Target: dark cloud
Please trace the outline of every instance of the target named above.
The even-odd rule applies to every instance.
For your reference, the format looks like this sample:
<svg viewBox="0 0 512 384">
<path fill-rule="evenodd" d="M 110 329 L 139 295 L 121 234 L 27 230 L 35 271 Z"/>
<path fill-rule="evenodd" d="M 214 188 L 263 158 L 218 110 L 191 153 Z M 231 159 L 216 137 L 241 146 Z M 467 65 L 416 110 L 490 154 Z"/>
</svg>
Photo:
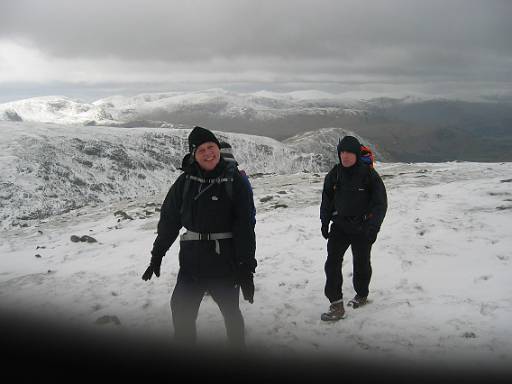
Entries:
<svg viewBox="0 0 512 384">
<path fill-rule="evenodd" d="M 112 55 L 124 58 L 141 59 L 200 59 L 216 56 L 278 56 L 294 58 L 308 58 L 320 56 L 347 57 L 372 47 L 418 46 L 429 50 L 431 46 L 449 47 L 456 51 L 474 49 L 511 55 L 512 49 L 512 25 L 509 21 L 512 5 L 506 1 L 473 1 L 469 0 L 449 1 L 341 1 L 331 0 L 301 1 L 297 0 L 279 1 L 218 0 L 214 1 L 139 1 L 131 0 L 113 1 L 19 0 L 4 6 L 1 35 L 26 37 L 44 49 L 60 56 L 82 56 Z"/>
<path fill-rule="evenodd" d="M 95 60 L 116 59 L 127 62 L 150 63 L 162 71 L 181 71 L 186 69 L 205 73 L 258 71 L 266 73 L 266 78 L 281 81 L 309 81 L 317 76 L 318 81 L 363 81 L 400 82 L 417 80 L 430 81 L 465 81 L 469 79 L 484 81 L 510 81 L 512 53 L 512 24 L 509 19 L 512 12 L 512 2 L 505 0 L 436 0 L 422 1 L 400 0 L 364 1 L 312 0 L 254 1 L 250 0 L 182 1 L 149 0 L 81 1 L 57 0 L 19 0 L 0 4 L 0 39 L 29 42 L 50 57 L 73 60 L 78 59 Z"/>
</svg>

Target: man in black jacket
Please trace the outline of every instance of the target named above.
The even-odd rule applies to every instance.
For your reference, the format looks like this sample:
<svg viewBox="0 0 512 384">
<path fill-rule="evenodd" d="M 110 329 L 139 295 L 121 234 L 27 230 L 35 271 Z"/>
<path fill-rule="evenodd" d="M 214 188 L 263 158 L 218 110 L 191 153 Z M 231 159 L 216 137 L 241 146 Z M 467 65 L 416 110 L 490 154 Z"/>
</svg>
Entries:
<svg viewBox="0 0 512 384">
<path fill-rule="evenodd" d="M 343 318 L 345 312 L 343 302 L 342 285 L 343 281 L 342 268 L 344 254 L 351 245 L 353 257 L 353 285 L 357 295 L 347 304 L 356 308 L 362 305 L 366 304 L 372 272 L 370 260 L 371 247 L 375 241 L 387 209 L 387 197 L 386 190 L 381 178 L 375 170 L 361 160 L 360 144 L 357 138 L 350 136 L 345 136 L 339 143 L 337 149 L 340 162 L 325 176 L 320 212 L 322 237 L 328 239 L 327 246 L 328 257 L 325 266 L 326 279 L 325 294 L 331 304 L 328 312 L 322 314 L 321 319 L 325 321 L 335 321 Z M 329 230 L 329 225 L 332 220 L 332 224 Z"/>
<path fill-rule="evenodd" d="M 204 295 L 207 290 L 219 307 L 224 318 L 229 345 L 237 347 L 245 347 L 244 321 L 239 306 L 239 292 L 241 287 L 245 299 L 252 303 L 254 292 L 253 274 L 257 264 L 255 257 L 255 234 L 251 219 L 252 196 L 236 167 L 227 167 L 226 161 L 220 156 L 219 142 L 212 132 L 200 127 L 194 127 L 188 138 L 190 155 L 185 157 L 182 167 L 184 171 L 171 187 L 162 205 L 157 237 L 154 242 L 150 264 L 142 278 L 148 281 L 154 273 L 159 278 L 162 258 L 178 236 L 182 226 L 187 230 L 180 238 L 179 264 L 180 268 L 171 300 L 171 307 L 176 341 L 190 345 L 196 343 L 196 320 L 200 304 Z"/>
</svg>

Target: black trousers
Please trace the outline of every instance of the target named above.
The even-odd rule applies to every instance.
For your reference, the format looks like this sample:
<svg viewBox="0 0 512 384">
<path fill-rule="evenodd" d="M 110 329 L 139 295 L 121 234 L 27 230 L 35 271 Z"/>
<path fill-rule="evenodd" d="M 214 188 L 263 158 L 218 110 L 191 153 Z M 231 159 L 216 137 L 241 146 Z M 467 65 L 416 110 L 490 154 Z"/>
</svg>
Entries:
<svg viewBox="0 0 512 384">
<path fill-rule="evenodd" d="M 360 296 L 368 296 L 369 290 L 369 286 L 372 273 L 370 258 L 372 243 L 361 234 L 348 234 L 342 231 L 334 230 L 331 226 L 331 230 L 327 244 L 327 250 L 328 256 L 325 264 L 326 282 L 324 293 L 331 303 L 343 299 L 342 287 L 343 283 L 342 264 L 345 252 L 351 245 L 353 258 L 353 284 L 355 292 Z"/>
<path fill-rule="evenodd" d="M 228 342 L 232 347 L 243 348 L 245 344 L 244 320 L 239 307 L 239 294 L 240 288 L 235 284 L 233 279 L 229 277 L 225 278 L 198 278 L 189 276 L 180 272 L 171 299 L 171 308 L 175 334 L 175 342 L 193 346 L 196 342 L 196 321 L 200 305 L 206 291 L 208 291 L 218 306 L 224 318 Z"/>
</svg>

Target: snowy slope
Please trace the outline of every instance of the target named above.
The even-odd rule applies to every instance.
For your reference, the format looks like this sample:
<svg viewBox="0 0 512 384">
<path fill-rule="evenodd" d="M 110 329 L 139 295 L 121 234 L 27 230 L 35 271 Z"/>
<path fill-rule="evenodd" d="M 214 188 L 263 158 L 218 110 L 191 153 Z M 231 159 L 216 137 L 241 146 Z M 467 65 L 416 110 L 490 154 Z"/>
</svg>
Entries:
<svg viewBox="0 0 512 384">
<path fill-rule="evenodd" d="M 43 122 L 66 124 L 96 124 L 107 125 L 113 123 L 112 116 L 102 107 L 61 96 L 45 96 L 43 97 L 38 97 L 0 104 L 0 121 L 20 121 Z"/>
<path fill-rule="evenodd" d="M 346 109 L 349 114 L 357 113 L 356 109 L 342 105 L 341 100 L 334 95 L 314 93 L 272 93 L 268 92 L 242 93 L 231 92 L 221 89 L 212 89 L 204 91 L 188 92 L 176 92 L 153 94 L 144 94 L 133 97 L 125 97 L 117 96 L 101 99 L 92 104 L 107 109 L 120 120 L 129 116 L 130 112 L 140 115 L 149 115 L 155 110 L 165 110 L 169 112 L 186 112 L 194 110 L 213 113 L 227 117 L 246 117 L 252 119 L 270 119 L 282 117 L 291 114 L 305 113 L 310 114 L 320 114 L 329 111 L 342 111 Z M 351 101 L 352 104 L 362 104 L 356 101 Z M 114 111 L 122 111 L 116 116 Z"/>
<path fill-rule="evenodd" d="M 40 219 L 88 205 L 128 198 L 153 195 L 167 190 L 178 175 L 182 159 L 188 150 L 186 139 L 190 129 L 152 128 L 128 129 L 124 128 L 45 124 L 20 122 L 0 122 L 0 165 L 2 169 L 0 176 L 0 229 L 12 225 L 27 225 L 31 220 Z M 320 155 L 264 137 L 240 134 L 217 132 L 219 139 L 228 141 L 232 146 L 240 166 L 250 175 L 260 173 L 285 173 L 305 170 L 316 172 L 328 169 L 325 159 Z"/>
<path fill-rule="evenodd" d="M 259 264 L 255 277 L 256 291 L 254 304 L 240 303 L 246 320 L 248 346 L 277 357 L 302 353 L 359 356 L 373 363 L 382 358 L 392 358 L 406 365 L 433 360 L 439 367 L 461 362 L 461 368 L 510 365 L 512 358 L 512 286 L 510 282 L 512 263 L 510 227 L 512 223 L 512 163 L 466 163 L 410 164 L 392 163 L 377 166 L 388 188 L 389 211 L 373 251 L 373 275 L 369 305 L 357 310 L 348 309 L 346 319 L 334 324 L 321 323 L 319 315 L 329 307 L 323 293 L 326 242 L 320 237 L 318 211 L 324 174 L 304 173 L 252 177 L 257 208 L 257 257 Z M 169 299 L 178 271 L 178 244 L 173 245 L 163 261 L 161 278 L 145 282 L 139 278 L 147 265 L 158 219 L 157 208 L 164 194 L 81 209 L 47 219 L 32 226 L 3 231 L 0 248 L 0 303 L 4 310 L 19 310 L 47 315 L 51 319 L 84 325 L 100 332 L 133 332 L 168 337 L 172 328 Z M 211 297 L 205 297 L 199 313 L 198 332 L 201 344 L 222 344 L 225 339 L 223 320 Z M 347 253 L 344 264 L 344 291 L 346 300 L 354 294 L 351 284 L 351 254 Z M 86 234 L 98 239 L 97 243 L 73 243 L 69 236 Z M 128 220 L 114 214 L 121 209 L 134 219 Z"/>
</svg>

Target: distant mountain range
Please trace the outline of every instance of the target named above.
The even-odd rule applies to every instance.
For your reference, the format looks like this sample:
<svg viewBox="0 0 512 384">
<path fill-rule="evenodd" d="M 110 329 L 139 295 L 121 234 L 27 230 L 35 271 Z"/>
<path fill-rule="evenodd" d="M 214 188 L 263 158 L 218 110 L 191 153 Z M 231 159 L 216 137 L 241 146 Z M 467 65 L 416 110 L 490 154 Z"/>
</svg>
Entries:
<svg viewBox="0 0 512 384">
<path fill-rule="evenodd" d="M 0 104 L 0 120 L 49 122 L 60 124 L 101 125 L 119 127 L 155 127 L 188 128 L 197 125 L 220 131 L 244 133 L 269 137 L 279 140 L 293 141 L 292 137 L 324 128 L 335 128 L 353 132 L 373 145 L 383 161 L 428 162 L 459 160 L 474 161 L 512 161 L 512 103 L 491 101 L 464 101 L 441 99 L 423 99 L 415 97 L 399 98 L 381 98 L 353 100 L 321 92 L 293 92 L 284 94 L 267 92 L 245 93 L 236 93 L 218 89 L 199 92 L 176 92 L 145 94 L 132 97 L 114 96 L 88 103 L 57 96 L 41 97 Z"/>
</svg>

